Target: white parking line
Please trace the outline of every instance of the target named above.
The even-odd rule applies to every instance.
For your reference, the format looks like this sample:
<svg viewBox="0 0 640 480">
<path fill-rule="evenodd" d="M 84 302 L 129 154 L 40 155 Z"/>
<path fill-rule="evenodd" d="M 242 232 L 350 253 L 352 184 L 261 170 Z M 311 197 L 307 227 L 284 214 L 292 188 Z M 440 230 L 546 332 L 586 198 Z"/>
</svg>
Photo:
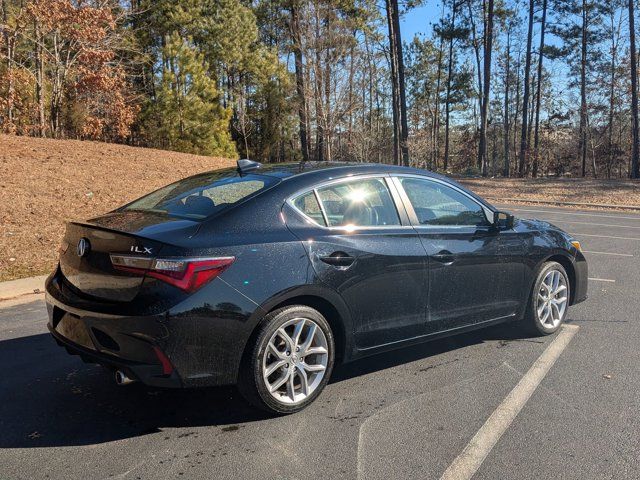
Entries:
<svg viewBox="0 0 640 480">
<path fill-rule="evenodd" d="M 610 283 L 614 283 L 617 281 L 613 279 L 607 279 L 595 278 L 589 277 L 588 280 L 593 281 L 606 282 Z"/>
<path fill-rule="evenodd" d="M 608 252 L 604 252 L 594 251 L 582 250 L 583 253 L 585 253 L 601 255 L 620 256 L 625 257 L 632 257 L 635 255 L 631 254 L 620 253 Z"/>
<path fill-rule="evenodd" d="M 560 223 L 573 224 L 586 225 L 595 226 L 608 227 L 625 228 L 640 229 L 640 225 L 635 226 L 623 225 L 607 224 L 603 224 L 588 222 L 581 222 L 561 220 L 556 220 Z"/>
<path fill-rule="evenodd" d="M 623 219 L 636 220 L 640 221 L 640 216 L 635 217 L 615 215 L 597 214 L 584 213 L 572 212 L 565 212 L 554 210 L 539 210 L 529 209 L 511 208 L 511 210 L 516 211 L 554 214 L 561 215 L 582 216 Z M 509 205 L 503 205 L 501 206 L 509 208 Z"/>
<path fill-rule="evenodd" d="M 492 414 L 463 450 L 441 476 L 441 480 L 464 480 L 471 479 L 504 433 L 519 413 L 565 349 L 579 328 L 577 325 L 564 325 L 557 336 Z"/>
<path fill-rule="evenodd" d="M 572 232 L 569 234 L 574 235 L 591 237 L 608 238 L 612 239 L 633 240 L 640 241 L 640 238 L 634 237 L 627 237 L 611 236 L 603 235 L 589 234 L 578 232 Z"/>
</svg>

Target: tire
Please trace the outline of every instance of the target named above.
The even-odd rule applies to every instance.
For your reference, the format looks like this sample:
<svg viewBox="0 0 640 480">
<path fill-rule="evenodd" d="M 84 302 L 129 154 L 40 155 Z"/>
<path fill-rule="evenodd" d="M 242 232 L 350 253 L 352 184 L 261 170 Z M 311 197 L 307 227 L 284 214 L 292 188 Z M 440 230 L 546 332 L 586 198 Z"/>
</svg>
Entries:
<svg viewBox="0 0 640 480">
<path fill-rule="evenodd" d="M 566 317 L 569 305 L 571 287 L 567 273 L 562 265 L 553 261 L 548 261 L 541 266 L 532 290 L 523 321 L 524 329 L 535 335 L 549 335 L 554 333 L 560 328 Z"/>
<path fill-rule="evenodd" d="M 275 414 L 290 414 L 302 410 L 316 399 L 327 384 L 333 368 L 335 357 L 335 346 L 333 334 L 329 325 L 323 316 L 317 311 L 307 306 L 293 305 L 270 312 L 262 321 L 246 350 L 241 367 L 238 385 L 240 392 L 254 406 Z"/>
</svg>

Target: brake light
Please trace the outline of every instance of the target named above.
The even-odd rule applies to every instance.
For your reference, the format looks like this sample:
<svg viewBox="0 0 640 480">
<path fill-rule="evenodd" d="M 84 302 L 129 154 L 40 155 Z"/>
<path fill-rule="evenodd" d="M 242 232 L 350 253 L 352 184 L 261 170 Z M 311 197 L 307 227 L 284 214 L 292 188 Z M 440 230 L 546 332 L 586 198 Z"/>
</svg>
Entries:
<svg viewBox="0 0 640 480">
<path fill-rule="evenodd" d="M 111 259 L 114 269 L 122 271 L 152 277 L 172 285 L 186 292 L 194 292 L 223 272 L 235 261 L 235 257 L 195 258 L 181 259 L 177 258 L 153 259 L 120 255 L 111 255 Z"/>
</svg>

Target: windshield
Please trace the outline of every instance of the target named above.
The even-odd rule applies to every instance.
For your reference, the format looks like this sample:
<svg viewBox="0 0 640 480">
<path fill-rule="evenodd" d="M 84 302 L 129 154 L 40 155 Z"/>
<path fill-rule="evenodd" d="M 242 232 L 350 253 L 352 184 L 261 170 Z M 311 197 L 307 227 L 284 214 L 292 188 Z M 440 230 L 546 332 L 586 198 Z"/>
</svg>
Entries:
<svg viewBox="0 0 640 480">
<path fill-rule="evenodd" d="M 231 173 L 227 171 L 202 174 L 187 178 L 162 188 L 137 200 L 121 209 L 125 211 L 131 210 L 164 213 L 169 215 L 199 220 L 217 213 L 228 207 L 257 194 L 278 182 L 278 179 L 259 175 L 248 175 L 240 176 L 236 173 Z"/>
</svg>

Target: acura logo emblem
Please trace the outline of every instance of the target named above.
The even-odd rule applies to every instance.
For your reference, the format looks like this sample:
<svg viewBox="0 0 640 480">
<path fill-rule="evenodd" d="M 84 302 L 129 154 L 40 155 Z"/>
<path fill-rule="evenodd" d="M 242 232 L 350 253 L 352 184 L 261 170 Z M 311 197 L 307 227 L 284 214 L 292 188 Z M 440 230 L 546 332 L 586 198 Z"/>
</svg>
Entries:
<svg viewBox="0 0 640 480">
<path fill-rule="evenodd" d="M 88 253 L 90 249 L 90 245 L 89 240 L 85 238 L 81 238 L 78 243 L 77 248 L 77 253 L 79 257 L 83 257 Z"/>
</svg>

